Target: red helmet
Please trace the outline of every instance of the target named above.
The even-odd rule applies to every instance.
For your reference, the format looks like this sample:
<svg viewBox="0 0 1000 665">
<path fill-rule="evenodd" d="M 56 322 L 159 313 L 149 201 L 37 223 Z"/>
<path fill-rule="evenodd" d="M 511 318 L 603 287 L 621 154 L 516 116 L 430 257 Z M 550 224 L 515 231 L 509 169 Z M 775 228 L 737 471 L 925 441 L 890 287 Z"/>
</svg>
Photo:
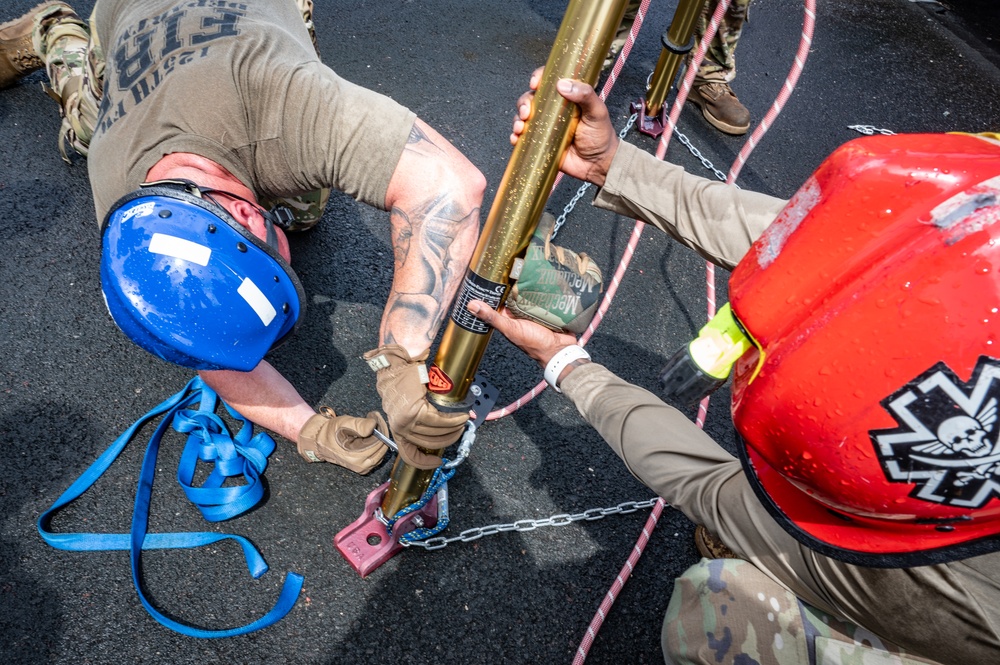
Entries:
<svg viewBox="0 0 1000 665">
<path fill-rule="evenodd" d="M 741 455 L 752 486 L 775 518 L 800 542 L 831 557 L 867 566 L 909 566 L 937 563 L 1000 550 L 1000 421 L 1000 142 L 995 137 L 950 134 L 882 136 L 854 140 L 834 152 L 806 182 L 736 268 L 729 283 L 733 313 L 755 344 L 734 365 L 732 419 L 743 441 Z"/>
</svg>

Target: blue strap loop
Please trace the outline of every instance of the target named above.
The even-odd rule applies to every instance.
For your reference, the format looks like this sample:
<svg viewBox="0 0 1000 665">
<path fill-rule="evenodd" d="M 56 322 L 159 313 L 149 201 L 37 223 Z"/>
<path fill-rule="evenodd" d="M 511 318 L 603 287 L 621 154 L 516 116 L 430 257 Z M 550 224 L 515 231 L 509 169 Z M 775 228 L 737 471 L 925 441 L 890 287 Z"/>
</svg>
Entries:
<svg viewBox="0 0 1000 665">
<path fill-rule="evenodd" d="M 186 495 L 199 509 L 207 521 L 214 522 L 226 520 L 249 510 L 263 498 L 264 486 L 260 479 L 266 468 L 268 456 L 276 449 L 273 439 L 263 432 L 253 436 L 253 425 L 223 402 L 230 416 L 241 423 L 240 429 L 232 437 L 219 416 L 214 413 L 217 395 L 209 389 L 209 394 L 203 391 L 200 411 L 180 410 L 174 417 L 173 426 L 178 432 L 190 434 L 178 466 L 177 478 Z M 215 464 L 212 472 L 200 488 L 191 486 L 198 460 Z M 244 477 L 246 485 L 221 487 L 227 478 L 240 475 Z"/>
<path fill-rule="evenodd" d="M 139 566 L 141 551 L 151 549 L 194 548 L 230 539 L 240 545 L 249 571 L 254 579 L 262 575 L 269 569 L 261 554 L 249 540 L 241 536 L 204 532 L 172 533 L 147 533 L 150 498 L 160 441 L 168 426 L 188 436 L 178 469 L 178 479 L 185 492 L 209 521 L 222 521 L 253 508 L 263 495 L 261 476 L 266 468 L 267 458 L 276 446 L 265 432 L 252 436 L 253 425 L 223 402 L 230 415 L 243 423 L 236 435 L 231 437 L 223 421 L 214 413 L 218 400 L 214 391 L 195 376 L 182 390 L 155 407 L 129 427 L 38 519 L 37 528 L 42 538 L 54 548 L 72 551 L 129 550 L 133 581 L 141 602 L 151 616 L 163 625 L 186 636 L 205 638 L 229 637 L 246 634 L 271 625 L 285 616 L 295 604 L 303 584 L 303 577 L 293 572 L 287 572 L 279 597 L 270 611 L 251 623 L 233 629 L 209 630 L 190 626 L 166 617 L 147 600 L 140 583 Z M 54 533 L 49 528 L 54 513 L 80 496 L 99 479 L 143 426 L 161 415 L 162 419 L 151 436 L 143 458 L 136 494 L 130 533 Z M 198 459 L 216 464 L 202 487 L 191 486 Z M 248 484 L 234 487 L 220 487 L 227 477 L 243 475 Z M 200 399 L 199 409 L 190 408 Z"/>
<path fill-rule="evenodd" d="M 401 509 L 386 524 L 387 532 L 391 537 L 394 524 L 401 518 L 424 507 L 437 492 L 444 485 L 455 475 L 456 468 L 445 468 L 450 460 L 442 459 L 441 465 L 436 469 L 426 490 L 417 501 Z M 448 514 L 440 515 L 436 525 L 431 528 L 420 527 L 400 536 L 398 540 L 401 544 L 405 544 L 429 538 L 444 530 L 450 522 Z"/>
</svg>

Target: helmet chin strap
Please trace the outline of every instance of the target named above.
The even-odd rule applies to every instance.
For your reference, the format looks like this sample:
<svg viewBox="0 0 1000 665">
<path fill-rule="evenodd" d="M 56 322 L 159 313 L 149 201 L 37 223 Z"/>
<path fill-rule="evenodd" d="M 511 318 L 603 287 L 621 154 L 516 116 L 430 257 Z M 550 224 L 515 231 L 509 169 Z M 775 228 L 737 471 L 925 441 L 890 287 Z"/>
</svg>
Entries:
<svg viewBox="0 0 1000 665">
<path fill-rule="evenodd" d="M 243 197 L 224 190 L 212 188 L 205 188 L 190 180 L 184 179 L 168 179 L 142 183 L 139 187 L 166 186 L 180 187 L 190 194 L 211 202 L 228 212 L 211 194 L 216 193 L 225 195 L 253 206 L 259 213 L 263 219 L 266 231 L 265 243 L 277 252 L 279 247 L 275 226 L 287 231 L 293 220 L 293 214 L 289 209 L 283 206 L 277 206 L 269 211 L 265 209 L 258 204 Z"/>
</svg>

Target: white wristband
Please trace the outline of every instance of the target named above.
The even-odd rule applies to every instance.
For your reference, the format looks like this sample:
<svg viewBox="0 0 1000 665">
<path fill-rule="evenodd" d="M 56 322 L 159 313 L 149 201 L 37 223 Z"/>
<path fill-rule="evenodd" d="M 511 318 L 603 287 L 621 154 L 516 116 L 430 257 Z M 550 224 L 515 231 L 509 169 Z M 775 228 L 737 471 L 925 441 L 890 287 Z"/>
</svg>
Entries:
<svg viewBox="0 0 1000 665">
<path fill-rule="evenodd" d="M 544 377 L 547 383 L 558 393 L 562 392 L 557 384 L 559 377 L 566 366 L 575 361 L 581 359 L 590 360 L 591 357 L 587 351 L 578 345 L 571 345 L 563 348 L 554 355 L 548 362 L 544 371 Z"/>
</svg>

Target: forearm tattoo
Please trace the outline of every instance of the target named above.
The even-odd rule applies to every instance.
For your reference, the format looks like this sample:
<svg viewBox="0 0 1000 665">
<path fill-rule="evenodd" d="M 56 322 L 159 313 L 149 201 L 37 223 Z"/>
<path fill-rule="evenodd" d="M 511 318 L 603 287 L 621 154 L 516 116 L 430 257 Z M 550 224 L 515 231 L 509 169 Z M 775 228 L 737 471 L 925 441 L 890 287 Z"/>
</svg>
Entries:
<svg viewBox="0 0 1000 665">
<path fill-rule="evenodd" d="M 386 325 L 383 344 L 398 342 L 392 331 L 404 328 L 423 335 L 429 345 L 447 314 L 447 309 L 466 266 L 463 261 L 455 261 L 454 250 L 456 236 L 470 218 L 478 218 L 479 208 L 470 210 L 457 206 L 450 194 L 445 193 L 424 201 L 420 206 L 410 211 L 394 208 L 391 212 L 392 218 L 396 276 L 386 309 Z"/>
<path fill-rule="evenodd" d="M 382 330 L 382 344 L 402 343 L 398 336 L 405 333 L 411 340 L 418 336 L 429 346 L 448 313 L 448 308 L 464 272 L 470 242 L 474 243 L 475 232 L 469 234 L 470 228 L 478 229 L 479 208 L 463 204 L 464 196 L 453 191 L 437 191 L 405 208 L 394 206 L 391 211 L 391 237 L 395 259 L 395 274 L 391 292 L 386 307 Z M 442 151 L 415 125 L 411 132 L 406 149 L 432 159 L 438 159 Z"/>
</svg>

